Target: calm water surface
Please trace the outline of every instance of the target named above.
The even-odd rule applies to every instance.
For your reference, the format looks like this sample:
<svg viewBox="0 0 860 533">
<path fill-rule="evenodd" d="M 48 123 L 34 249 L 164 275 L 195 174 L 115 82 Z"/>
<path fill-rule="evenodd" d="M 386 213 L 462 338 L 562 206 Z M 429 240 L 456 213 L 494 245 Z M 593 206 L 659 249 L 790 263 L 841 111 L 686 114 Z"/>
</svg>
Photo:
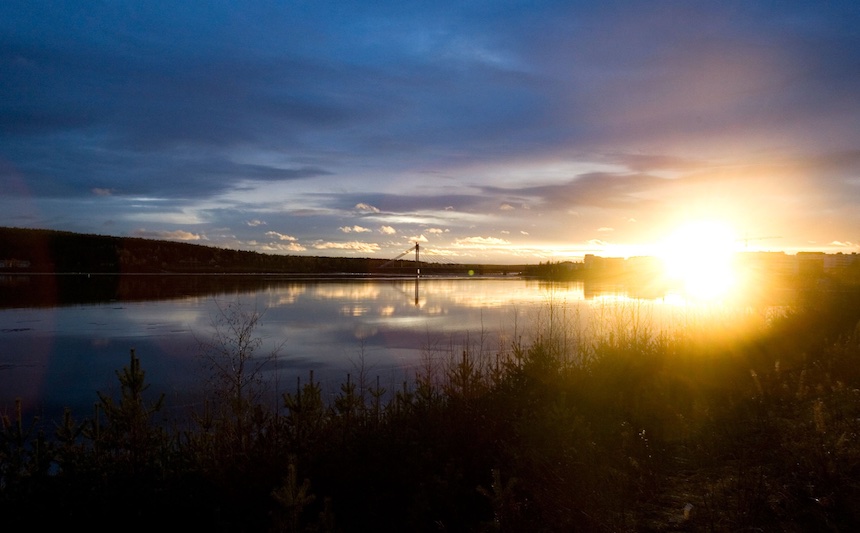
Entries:
<svg viewBox="0 0 860 533">
<path fill-rule="evenodd" d="M 264 313 L 256 333 L 264 342 L 258 353 L 278 352 L 266 376 L 275 387 L 292 390 L 298 377 L 306 380 L 310 372 L 333 394 L 349 373 L 354 377 L 362 366 L 369 376 L 379 376 L 390 389 L 410 379 L 425 357 L 459 351 L 465 347 L 490 351 L 555 319 L 583 331 L 612 319 L 617 309 L 635 310 L 656 324 L 690 323 L 715 310 L 688 304 L 675 295 L 636 295 L 620 288 L 588 286 L 580 282 L 550 283 L 518 278 L 439 278 L 262 280 L 246 285 L 231 282 L 226 290 L 200 289 L 198 281 L 190 278 L 169 290 L 152 278 L 135 281 L 137 289 L 118 288 L 116 297 L 94 302 L 85 280 L 66 280 L 66 284 L 83 284 L 75 291 L 85 303 L 73 303 L 64 295 L 62 305 L 21 303 L 21 294 L 36 293 L 45 280 L 29 279 L 0 284 L 0 297 L 16 292 L 15 307 L 0 309 L 0 413 L 7 412 L 19 397 L 26 411 L 58 416 L 67 405 L 80 417 L 89 416 L 98 392 L 117 393 L 117 371 L 128 363 L 131 348 L 141 360 L 152 391 L 164 392 L 170 409 L 181 409 L 198 404 L 205 379 L 199 355 L 200 340 L 210 340 L 219 309 L 231 304 Z M 159 286 L 155 299 L 149 299 L 138 289 Z M 708 320 L 737 314 L 735 310 L 710 314 Z"/>
</svg>

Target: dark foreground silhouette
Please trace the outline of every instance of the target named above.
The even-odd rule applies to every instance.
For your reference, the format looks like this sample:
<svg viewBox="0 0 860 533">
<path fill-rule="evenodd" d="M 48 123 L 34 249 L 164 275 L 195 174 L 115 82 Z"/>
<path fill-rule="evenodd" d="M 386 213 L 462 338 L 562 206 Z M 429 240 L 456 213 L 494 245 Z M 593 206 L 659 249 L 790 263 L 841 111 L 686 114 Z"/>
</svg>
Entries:
<svg viewBox="0 0 860 533">
<path fill-rule="evenodd" d="M 347 376 L 337 395 L 327 399 L 312 374 L 270 403 L 259 383 L 265 362 L 253 333 L 260 316 L 235 306 L 224 310 L 219 337 L 201 348 L 201 360 L 209 364 L 213 380 L 209 402 L 183 422 L 163 419 L 162 397 L 147 389 L 141 354 L 131 353 L 128 366 L 118 372 L 120 396 L 101 396 L 93 414 L 66 413 L 64 420 L 24 420 L 8 405 L 0 429 L 0 519 L 7 532 L 76 525 L 91 530 L 330 531 L 848 531 L 860 528 L 860 299 L 855 289 L 811 291 L 805 300 L 783 316 L 769 318 L 753 335 L 697 330 L 657 332 L 633 312 L 620 313 L 586 338 L 572 331 L 561 313 L 551 314 L 528 346 L 515 340 L 490 352 L 467 346 L 428 360 L 412 380 L 390 390 L 363 372 Z"/>
</svg>

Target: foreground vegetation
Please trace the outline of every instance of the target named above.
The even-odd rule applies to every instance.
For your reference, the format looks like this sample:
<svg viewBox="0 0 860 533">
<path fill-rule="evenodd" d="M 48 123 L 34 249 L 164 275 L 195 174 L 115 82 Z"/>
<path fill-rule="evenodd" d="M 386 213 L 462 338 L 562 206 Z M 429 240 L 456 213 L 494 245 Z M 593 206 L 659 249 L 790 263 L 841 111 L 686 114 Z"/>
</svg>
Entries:
<svg viewBox="0 0 860 533">
<path fill-rule="evenodd" d="M 90 418 L 80 420 L 68 411 L 63 421 L 26 421 L 14 412 L 4 413 L 0 427 L 0 516 L 7 531 L 85 523 L 88 529 L 148 530 L 159 527 L 238 531 L 844 531 L 860 528 L 860 302 L 855 290 L 811 291 L 806 299 L 786 314 L 761 320 L 762 328 L 733 337 L 700 330 L 656 331 L 633 308 L 610 314 L 584 328 L 561 309 L 549 309 L 525 343 L 516 331 L 507 343 L 492 349 L 474 343 L 441 353 L 428 349 L 425 363 L 410 381 L 390 391 L 363 372 L 347 377 L 335 398 L 328 402 L 311 374 L 271 405 L 260 381 L 268 359 L 253 331 L 261 315 L 238 307 L 226 309 L 202 355 L 213 375 L 212 397 L 189 423 L 162 419 L 162 398 L 148 390 L 141 362 L 133 351 L 128 366 L 118 372 L 122 393 L 117 399 L 103 395 Z"/>
</svg>

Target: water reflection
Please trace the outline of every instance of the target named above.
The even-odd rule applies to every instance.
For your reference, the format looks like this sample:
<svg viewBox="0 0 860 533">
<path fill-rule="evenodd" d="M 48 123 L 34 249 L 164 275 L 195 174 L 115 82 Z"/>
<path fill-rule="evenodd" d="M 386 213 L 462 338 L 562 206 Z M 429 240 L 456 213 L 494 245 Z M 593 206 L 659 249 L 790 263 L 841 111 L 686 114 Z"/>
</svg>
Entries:
<svg viewBox="0 0 860 533">
<path fill-rule="evenodd" d="M 233 302 L 265 312 L 256 333 L 263 339 L 263 352 L 284 343 L 269 377 L 276 383 L 295 383 L 295 376 L 306 377 L 309 369 L 334 391 L 360 358 L 368 371 L 384 377 L 392 389 L 411 376 L 431 347 L 453 349 L 481 341 L 485 350 L 494 349 L 554 321 L 578 335 L 599 333 L 601 329 L 630 327 L 631 319 L 657 327 L 720 325 L 724 328 L 744 317 L 759 316 L 758 308 L 723 304 L 693 305 L 680 295 L 662 294 L 648 299 L 628 287 L 577 282 L 563 283 L 510 278 L 295 279 L 280 277 L 134 276 L 127 279 L 70 277 L 60 280 L 24 276 L 0 285 L 0 411 L 21 396 L 30 412 L 40 407 L 57 414 L 66 405 L 85 416 L 96 400 L 96 391 L 116 391 L 116 371 L 128 363 L 128 349 L 135 348 L 154 391 L 167 392 L 170 405 L 194 405 L 204 381 L 196 355 L 199 339 L 207 337 L 219 308 Z"/>
</svg>

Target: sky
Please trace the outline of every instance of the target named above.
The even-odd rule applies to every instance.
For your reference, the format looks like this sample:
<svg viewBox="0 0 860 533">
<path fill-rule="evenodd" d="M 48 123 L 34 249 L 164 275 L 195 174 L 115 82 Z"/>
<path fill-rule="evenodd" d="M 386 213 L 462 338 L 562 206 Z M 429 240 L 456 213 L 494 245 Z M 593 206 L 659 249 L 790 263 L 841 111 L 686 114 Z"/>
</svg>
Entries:
<svg viewBox="0 0 860 533">
<path fill-rule="evenodd" d="M 860 252 L 860 5 L 855 0 L 785 1 L 412 1 L 70 1 L 0 1 L 0 226 L 55 229 L 93 234 L 153 238 L 276 254 L 393 258 L 420 242 L 423 260 L 447 262 L 531 263 L 580 259 L 586 254 L 613 256 L 648 255 L 667 234 L 696 220 L 720 221 L 732 229 L 740 250 Z"/>
</svg>

